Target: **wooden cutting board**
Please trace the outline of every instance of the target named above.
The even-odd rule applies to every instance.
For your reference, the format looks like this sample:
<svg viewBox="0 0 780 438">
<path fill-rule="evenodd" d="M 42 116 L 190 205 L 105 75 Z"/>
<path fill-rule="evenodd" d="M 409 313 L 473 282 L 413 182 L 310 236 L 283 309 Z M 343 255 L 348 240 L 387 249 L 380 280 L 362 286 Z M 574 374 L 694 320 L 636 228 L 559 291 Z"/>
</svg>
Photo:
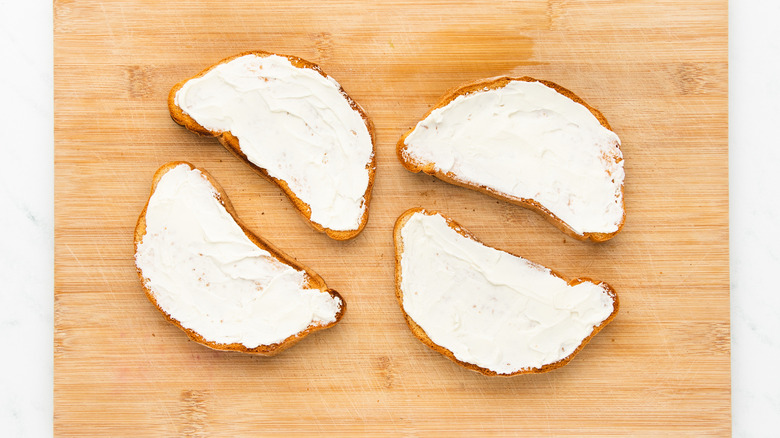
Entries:
<svg viewBox="0 0 780 438">
<path fill-rule="evenodd" d="M 55 274 L 54 422 L 56 435 L 138 436 L 221 436 L 297 434 L 452 436 L 523 435 L 730 435 L 730 384 L 727 145 L 727 1 L 484 1 L 419 3 L 408 0 L 381 2 L 128 1 L 94 2 L 55 0 Z M 604 245 L 572 241 L 534 213 L 403 169 L 395 157 L 395 142 L 452 86 L 494 75 L 527 75 L 551 80 L 569 88 L 604 113 L 621 138 L 626 161 L 627 222 L 621 234 Z M 321 275 L 348 300 L 348 311 L 340 325 L 314 335 L 274 359 L 213 351 L 194 343 L 163 318 L 144 296 L 133 265 L 132 229 L 148 195 L 153 171 L 169 160 L 187 160 L 210 171 L 224 187 L 245 224 Z M 408 330 L 394 296 L 392 226 L 399 214 L 415 205 L 442 210 L 488 244 L 522 255 L 571 277 L 586 276 L 609 282 L 620 294 L 621 312 L 568 366 L 542 375 L 490 378 L 463 369 L 421 344 Z M 258 177 L 211 138 L 199 138 L 171 122 L 165 100 L 171 85 L 230 55 L 253 49 L 296 55 L 319 64 L 363 106 L 376 125 L 377 176 L 369 224 L 355 240 L 340 243 L 311 231 L 277 187 Z"/>
</svg>

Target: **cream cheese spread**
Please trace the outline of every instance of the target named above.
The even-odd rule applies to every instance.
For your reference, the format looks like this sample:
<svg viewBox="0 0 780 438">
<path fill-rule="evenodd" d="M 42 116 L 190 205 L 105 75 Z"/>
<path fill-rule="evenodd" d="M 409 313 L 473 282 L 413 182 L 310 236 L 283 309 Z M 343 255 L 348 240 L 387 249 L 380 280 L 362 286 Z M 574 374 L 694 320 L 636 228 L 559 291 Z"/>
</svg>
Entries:
<svg viewBox="0 0 780 438">
<path fill-rule="evenodd" d="M 449 173 L 457 179 L 478 186 L 485 186 L 515 199 L 535 200 L 580 235 L 587 232 L 610 233 L 617 231 L 624 215 L 622 192 L 624 171 L 619 136 L 601 125 L 596 117 L 585 107 L 542 83 L 515 80 L 498 89 L 483 90 L 457 97 L 445 106 L 434 110 L 407 136 L 403 153 L 417 163 L 433 164 L 438 172 Z"/>
<path fill-rule="evenodd" d="M 369 182 L 369 166 L 373 156 L 372 138 L 360 113 L 353 109 L 336 81 L 312 69 L 295 67 L 286 57 L 272 55 L 263 57 L 249 54 L 218 65 L 202 76 L 189 80 L 175 94 L 175 104 L 202 126 L 213 132 L 229 132 L 238 138 L 241 150 L 251 162 L 267 171 L 270 176 L 285 181 L 292 193 L 311 207 L 311 221 L 331 230 L 344 231 L 358 229 L 366 208 L 365 197 Z"/>
<path fill-rule="evenodd" d="M 586 282 L 571 286 L 544 267 L 517 256 L 484 245 L 453 230 L 442 215 L 417 212 L 407 219 L 400 232 L 403 246 L 400 260 L 402 301 L 403 309 L 426 333 L 433 342 L 451 351 L 457 359 L 502 374 L 511 374 L 521 370 L 537 369 L 570 356 L 589 335 L 612 314 L 614 307 L 613 293 L 602 284 Z"/>
<path fill-rule="evenodd" d="M 238 343 L 250 348 L 277 343 L 308 328 L 333 322 L 342 305 L 341 300 L 317 289 L 306 288 L 307 274 L 280 261 L 253 243 L 219 201 L 217 191 L 200 171 L 182 164 L 169 170 L 159 181 L 146 209 L 146 232 L 137 248 L 135 259 L 144 281 L 160 308 L 185 327 L 196 332 L 208 341 L 225 344 Z"/>
</svg>

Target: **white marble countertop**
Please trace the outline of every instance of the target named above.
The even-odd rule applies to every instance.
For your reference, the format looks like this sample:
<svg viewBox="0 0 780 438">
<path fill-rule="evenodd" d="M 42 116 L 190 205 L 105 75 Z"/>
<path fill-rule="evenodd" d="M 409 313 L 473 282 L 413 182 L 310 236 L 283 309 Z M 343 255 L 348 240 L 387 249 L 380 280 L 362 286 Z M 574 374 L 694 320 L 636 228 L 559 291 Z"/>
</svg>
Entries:
<svg viewBox="0 0 780 438">
<path fill-rule="evenodd" d="M 0 151 L 0 204 L 5 206 L 0 217 L 0 228 L 4 233 L 4 242 L 0 248 L 0 335 L 7 353 L 0 367 L 0 436 L 44 436 L 52 434 L 53 254 L 53 200 L 52 3 L 45 1 L 27 2 L 0 2 L 0 59 L 4 60 L 0 83 L 2 101 L 0 122 L 5 136 Z M 738 436 L 778 436 L 780 429 L 780 373 L 772 371 L 780 360 L 780 288 L 771 275 L 780 265 L 780 237 L 771 231 L 780 220 L 780 139 L 770 131 L 780 124 L 780 6 L 777 0 L 734 1 L 730 6 L 730 132 L 729 136 L 732 352 L 732 391 L 733 435 Z"/>
</svg>

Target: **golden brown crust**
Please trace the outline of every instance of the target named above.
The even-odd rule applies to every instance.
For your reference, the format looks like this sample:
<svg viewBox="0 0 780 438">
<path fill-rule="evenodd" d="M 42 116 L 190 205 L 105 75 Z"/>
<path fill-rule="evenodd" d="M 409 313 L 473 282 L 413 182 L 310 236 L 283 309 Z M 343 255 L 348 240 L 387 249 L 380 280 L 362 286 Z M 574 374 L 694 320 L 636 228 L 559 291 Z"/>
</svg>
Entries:
<svg viewBox="0 0 780 438">
<path fill-rule="evenodd" d="M 517 198 L 488 187 L 459 179 L 453 172 L 442 172 L 436 169 L 433 163 L 421 163 L 416 161 L 406 153 L 406 139 L 414 130 L 414 126 L 399 139 L 396 150 L 398 158 L 405 168 L 414 173 L 422 172 L 436 177 L 451 184 L 479 191 L 501 200 L 527 208 L 540 214 L 566 234 L 573 238 L 580 240 L 590 240 L 594 242 L 602 242 L 610 239 L 620 232 L 626 220 L 625 204 L 623 208 L 623 216 L 617 230 L 611 233 L 588 232 L 581 234 L 575 231 L 551 212 L 533 199 Z M 435 110 L 445 106 L 458 97 L 482 91 L 502 88 L 512 81 L 539 82 L 554 89 L 561 94 L 584 106 L 597 118 L 601 125 L 610 130 L 610 125 L 601 112 L 589 105 L 583 100 L 568 89 L 550 81 L 535 79 L 527 76 L 521 77 L 515 77 L 501 76 L 477 81 L 449 90 L 442 99 L 423 116 L 421 120 L 425 119 Z M 621 194 L 625 190 L 621 184 Z"/>
<path fill-rule="evenodd" d="M 310 327 L 303 331 L 291 336 L 279 343 L 249 348 L 239 343 L 223 344 L 206 340 L 202 336 L 190 329 L 184 327 L 174 318 L 159 306 L 140 269 L 136 266 L 138 275 L 147 297 L 169 322 L 180 328 L 194 341 L 216 350 L 235 351 L 266 356 L 273 356 L 292 346 L 309 334 L 333 326 L 341 320 L 346 309 L 346 302 L 338 292 L 329 288 L 320 276 L 281 251 L 265 239 L 253 233 L 240 221 L 234 208 L 221 185 L 205 170 L 183 161 L 168 162 L 160 167 L 154 175 L 149 200 L 154 193 L 158 183 L 164 174 L 170 170 L 182 164 L 198 170 L 204 175 L 216 190 L 218 194 L 218 199 L 251 241 L 259 247 L 267 251 L 280 261 L 306 273 L 307 286 L 314 289 L 318 289 L 340 299 L 342 304 L 334 322 L 325 325 Z M 149 201 L 148 199 L 138 219 L 134 233 L 134 254 L 138 252 L 138 246 L 146 233 L 146 212 Z"/>
<path fill-rule="evenodd" d="M 619 300 L 617 294 L 611 286 L 603 282 L 597 282 L 585 277 L 568 280 L 558 272 L 550 269 L 551 274 L 562 279 L 572 286 L 584 282 L 589 282 L 602 284 L 613 299 L 613 312 L 599 326 L 595 327 L 589 336 L 585 338 L 573 353 L 557 362 L 538 368 L 520 370 L 511 374 L 501 374 L 474 364 L 458 360 L 450 350 L 433 342 L 423 329 L 405 312 L 403 304 L 403 292 L 400 287 L 402 278 L 401 265 L 401 255 L 404 249 L 401 234 L 401 230 L 411 216 L 418 212 L 428 215 L 434 215 L 438 214 L 444 217 L 450 227 L 461 235 L 477 242 L 484 244 L 471 233 L 456 222 L 437 211 L 417 207 L 406 211 L 397 219 L 394 229 L 395 259 L 396 264 L 395 269 L 396 297 L 409 327 L 414 335 L 424 344 L 462 366 L 470 370 L 489 376 L 496 376 L 509 377 L 521 374 L 533 374 L 547 372 L 568 364 L 596 334 L 615 318 L 619 308 Z"/>
<path fill-rule="evenodd" d="M 294 56 L 276 54 L 263 51 L 247 51 L 224 59 L 197 74 L 174 85 L 168 96 L 168 106 L 171 117 L 178 124 L 199 135 L 215 137 L 225 148 L 252 168 L 256 173 L 279 186 L 312 228 L 327 235 L 335 240 L 346 240 L 356 237 L 364 228 L 368 220 L 370 200 L 375 177 L 375 132 L 373 123 L 362 108 L 346 92 L 341 86 L 339 90 L 353 109 L 359 113 L 364 121 L 371 137 L 372 149 L 371 161 L 366 165 L 369 173 L 369 182 L 364 197 L 365 211 L 356 230 L 333 230 L 311 221 L 311 207 L 295 195 L 290 189 L 286 181 L 275 178 L 268 174 L 267 170 L 252 163 L 242 151 L 237 138 L 229 132 L 208 130 L 183 111 L 175 102 L 176 94 L 186 82 L 204 75 L 217 66 L 243 56 L 252 54 L 261 57 L 275 55 L 287 58 L 295 67 L 312 69 L 327 79 L 327 76 L 318 65 Z"/>
</svg>

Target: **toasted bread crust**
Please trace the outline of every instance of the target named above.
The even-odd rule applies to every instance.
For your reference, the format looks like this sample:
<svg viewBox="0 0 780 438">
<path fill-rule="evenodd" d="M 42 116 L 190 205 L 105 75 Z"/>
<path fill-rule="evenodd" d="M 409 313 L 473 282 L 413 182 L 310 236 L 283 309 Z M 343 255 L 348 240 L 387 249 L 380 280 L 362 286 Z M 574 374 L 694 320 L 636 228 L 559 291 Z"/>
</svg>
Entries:
<svg viewBox="0 0 780 438">
<path fill-rule="evenodd" d="M 181 109 L 175 102 L 176 93 L 190 80 L 201 77 L 217 66 L 246 55 L 255 55 L 259 57 L 265 57 L 273 55 L 285 57 L 297 68 L 307 68 L 315 71 L 324 77 L 328 77 L 318 65 L 294 56 L 276 54 L 263 51 L 247 51 L 224 59 L 197 74 L 174 85 L 168 96 L 168 106 L 171 117 L 175 122 L 191 131 L 203 136 L 214 136 L 229 151 L 248 165 L 261 176 L 279 186 L 312 228 L 336 240 L 346 240 L 356 237 L 364 228 L 368 220 L 370 199 L 374 183 L 376 166 L 375 159 L 375 131 L 373 123 L 359 104 L 354 101 L 341 86 L 339 91 L 349 103 L 351 108 L 359 113 L 365 124 L 371 137 L 372 149 L 371 161 L 366 165 L 369 173 L 369 180 L 364 196 L 365 211 L 360 220 L 359 226 L 354 230 L 333 230 L 311 221 L 311 211 L 310 206 L 295 195 L 290 189 L 286 181 L 281 179 L 275 178 L 268 174 L 267 170 L 252 163 L 243 152 L 240 147 L 238 138 L 226 131 L 211 131 L 201 125 Z"/>
<path fill-rule="evenodd" d="M 617 230 L 611 233 L 588 232 L 581 234 L 573 230 L 564 222 L 538 202 L 532 199 L 518 198 L 485 186 L 460 179 L 451 172 L 443 172 L 436 169 L 434 163 L 423 163 L 416 161 L 406 153 L 406 139 L 414 131 L 414 127 L 409 130 L 399 139 L 396 149 L 398 159 L 406 169 L 414 173 L 423 172 L 454 185 L 467 188 L 481 192 L 496 198 L 537 212 L 567 235 L 578 240 L 590 240 L 594 242 L 602 242 L 610 239 L 620 232 L 625 222 L 626 217 L 625 204 L 623 206 L 623 216 Z M 526 76 L 520 77 L 502 76 L 480 80 L 449 90 L 442 99 L 423 116 L 421 120 L 426 118 L 435 110 L 445 106 L 460 96 L 483 91 L 502 88 L 512 81 L 539 82 L 555 90 L 561 94 L 586 107 L 598 120 L 601 125 L 610 130 L 610 125 L 601 112 L 591 106 L 571 91 L 551 81 L 541 80 Z M 624 195 L 624 185 L 619 189 Z"/>
<path fill-rule="evenodd" d="M 214 187 L 218 194 L 218 199 L 249 239 L 257 246 L 267 251 L 280 261 L 306 273 L 307 286 L 314 289 L 318 289 L 340 299 L 342 304 L 334 322 L 325 325 L 310 327 L 305 330 L 291 336 L 279 343 L 249 348 L 239 343 L 223 344 L 206 340 L 199 334 L 190 329 L 183 327 L 180 322 L 162 309 L 157 302 L 152 292 L 147 286 L 141 270 L 136 266 L 137 272 L 145 293 L 150 302 L 160 311 L 167 320 L 182 330 L 194 341 L 216 350 L 234 351 L 265 356 L 273 356 L 292 346 L 309 334 L 331 327 L 340 321 L 346 309 L 346 302 L 338 292 L 329 288 L 320 276 L 281 251 L 268 241 L 252 232 L 240 221 L 232 204 L 221 185 L 205 170 L 183 161 L 168 162 L 160 167 L 154 175 L 149 200 L 154 193 L 158 183 L 164 174 L 176 167 L 183 164 L 200 171 Z M 138 252 L 138 246 L 146 233 L 146 215 L 149 199 L 145 205 L 138 219 L 134 233 L 134 253 Z"/>
<path fill-rule="evenodd" d="M 410 209 L 399 216 L 394 227 L 395 261 L 395 271 L 396 297 L 407 324 L 414 335 L 424 344 L 458 364 L 470 370 L 489 376 L 509 377 L 522 374 L 533 374 L 547 372 L 563 366 L 570 362 L 596 334 L 615 318 L 619 308 L 619 300 L 617 294 L 611 286 L 606 283 L 600 282 L 605 286 L 613 300 L 613 312 L 599 326 L 595 327 L 589 336 L 568 356 L 558 361 L 539 368 L 524 369 L 510 374 L 501 374 L 474 364 L 458 360 L 452 351 L 433 342 L 427 334 L 405 311 L 403 305 L 403 292 L 401 288 L 402 273 L 401 268 L 401 255 L 404 249 L 401 231 L 403 227 L 412 215 L 418 212 L 429 215 L 439 214 L 446 219 L 448 225 L 459 234 L 474 241 L 484 244 L 471 233 L 456 222 L 437 211 L 418 207 Z M 598 282 L 586 277 L 580 277 L 572 280 L 568 280 L 558 272 L 551 269 L 551 274 L 564 280 L 571 286 L 584 282 Z"/>
</svg>

